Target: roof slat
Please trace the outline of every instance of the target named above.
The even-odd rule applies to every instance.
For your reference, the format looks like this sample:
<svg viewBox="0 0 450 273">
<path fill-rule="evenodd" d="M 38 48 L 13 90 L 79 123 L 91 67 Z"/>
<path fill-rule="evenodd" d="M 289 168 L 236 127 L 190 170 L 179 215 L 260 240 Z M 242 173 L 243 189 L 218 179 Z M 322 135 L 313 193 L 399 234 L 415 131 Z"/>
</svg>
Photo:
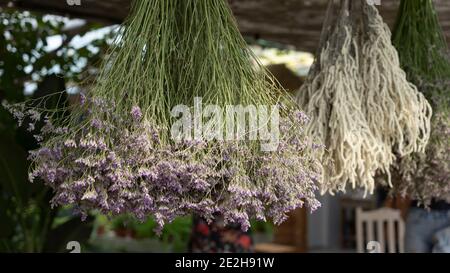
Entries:
<svg viewBox="0 0 450 273">
<path fill-rule="evenodd" d="M 314 52 L 318 42 L 326 8 L 327 0 L 228 0 L 238 21 L 239 26 L 243 34 L 294 46 L 301 50 Z M 81 0 L 81 6 L 69 5 L 66 0 L 14 0 L 15 6 L 20 8 L 90 19 L 112 24 L 121 22 L 129 12 L 130 0 L 109 0 L 105 1 L 93 0 Z M 450 0 L 434 0 L 446 35 L 450 38 Z M 396 17 L 399 0 L 381 0 L 380 10 L 386 21 L 392 26 Z M 0 0 L 0 5 L 5 4 L 8 0 Z"/>
</svg>

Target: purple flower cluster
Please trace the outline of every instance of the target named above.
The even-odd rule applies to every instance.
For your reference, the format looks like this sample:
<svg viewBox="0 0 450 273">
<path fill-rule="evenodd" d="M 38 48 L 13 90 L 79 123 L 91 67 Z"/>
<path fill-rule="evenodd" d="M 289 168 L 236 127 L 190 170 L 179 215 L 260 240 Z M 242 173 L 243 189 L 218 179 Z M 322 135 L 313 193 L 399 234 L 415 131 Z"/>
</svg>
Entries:
<svg viewBox="0 0 450 273">
<path fill-rule="evenodd" d="M 134 120 L 137 121 L 141 120 L 142 116 L 142 114 L 141 109 L 137 106 L 133 106 L 131 112 L 131 114 Z"/>
<path fill-rule="evenodd" d="M 45 124 L 40 131 L 41 148 L 31 153 L 29 158 L 34 162 L 32 171 L 29 176 L 31 181 L 39 178 L 54 190 L 53 206 L 73 204 L 84 217 L 92 208 L 108 215 L 131 213 L 143 221 L 150 215 L 155 218 L 160 228 L 177 217 L 193 213 L 200 215 L 207 220 L 212 220 L 216 214 L 222 215 L 227 223 L 238 223 L 245 231 L 250 225 L 249 219 L 272 220 L 279 224 L 287 218 L 286 213 L 304 205 L 314 210 L 321 205 L 315 197 L 321 165 L 313 157 L 314 150 L 322 147 L 308 141 L 302 129 L 308 120 L 302 113 L 292 113 L 291 117 L 282 120 L 280 145 L 275 152 L 256 152 L 252 147 L 256 144 L 250 141 L 203 142 L 199 141 L 186 141 L 178 143 L 163 140 L 168 131 L 158 127 L 157 123 L 144 115 L 140 108 L 136 106 L 120 115 L 102 100 L 94 99 L 88 102 L 106 110 L 84 113 L 80 125 L 75 128 L 56 126 L 50 118 L 45 118 Z M 20 109 L 16 110 L 39 121 L 40 115 Z M 15 113 L 15 117 L 24 118 Z"/>
</svg>

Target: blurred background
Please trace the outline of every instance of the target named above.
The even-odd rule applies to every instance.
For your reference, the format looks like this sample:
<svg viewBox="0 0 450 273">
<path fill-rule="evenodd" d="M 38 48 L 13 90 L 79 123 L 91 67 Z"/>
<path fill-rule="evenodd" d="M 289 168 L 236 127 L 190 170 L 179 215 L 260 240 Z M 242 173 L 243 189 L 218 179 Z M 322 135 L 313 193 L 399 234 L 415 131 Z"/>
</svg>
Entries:
<svg viewBox="0 0 450 273">
<path fill-rule="evenodd" d="M 95 1 L 91 0 L 34 0 L 12 1 L 0 0 L 0 100 L 18 102 L 67 89 L 69 103 L 77 103 L 80 83 L 97 73 L 99 63 L 106 52 L 117 27 L 127 14 L 130 0 Z M 67 243 L 71 241 L 79 242 L 83 252 L 187 252 L 194 222 L 191 217 L 181 218 L 166 226 L 161 236 L 156 236 L 152 229 L 156 226 L 153 219 L 141 224 L 127 215 L 110 219 L 93 212 L 85 222 L 74 216 L 71 207 L 51 208 L 49 202 L 52 196 L 51 190 L 42 184 L 28 182 L 28 168 L 27 153 L 37 147 L 33 137 L 24 129 L 18 127 L 7 112 L 0 106 L 0 252 L 68 252 Z M 299 88 L 312 63 L 325 11 L 325 1 L 230 0 L 241 30 L 256 54 L 287 90 L 293 92 Z M 357 244 L 356 223 L 356 208 L 373 209 L 386 206 L 399 209 L 404 216 L 409 201 L 398 199 L 386 199 L 380 190 L 380 194 L 364 199 L 360 192 L 321 197 L 323 207 L 313 215 L 301 209 L 293 213 L 286 223 L 278 227 L 265 223 L 253 222 L 251 233 L 256 252 L 355 252 Z M 387 21 L 391 22 L 395 19 L 396 1 L 383 1 L 382 10 Z M 448 34 L 450 20 L 444 21 L 444 27 Z M 437 1 L 439 7 L 449 7 L 441 1 Z M 450 16 L 450 12 L 444 10 L 443 14 Z"/>
</svg>

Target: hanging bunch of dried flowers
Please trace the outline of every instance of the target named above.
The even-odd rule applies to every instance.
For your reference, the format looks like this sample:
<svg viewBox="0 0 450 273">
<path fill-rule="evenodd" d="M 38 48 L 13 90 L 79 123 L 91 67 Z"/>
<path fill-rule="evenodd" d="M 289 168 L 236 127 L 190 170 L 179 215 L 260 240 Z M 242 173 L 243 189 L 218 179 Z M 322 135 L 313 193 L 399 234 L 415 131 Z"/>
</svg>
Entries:
<svg viewBox="0 0 450 273">
<path fill-rule="evenodd" d="M 348 182 L 354 187 L 360 187 L 371 194 L 375 187 L 375 176 L 381 172 L 390 177 L 390 166 L 394 163 L 396 155 L 404 156 L 416 151 L 423 151 L 428 141 L 430 126 L 431 109 L 428 103 L 412 84 L 407 81 L 405 73 L 400 67 L 397 53 L 390 40 L 391 34 L 375 7 L 365 1 L 353 1 L 343 0 L 338 4 L 332 0 L 329 3 L 327 19 L 324 25 L 318 56 L 305 84 L 299 89 L 298 102 L 313 119 L 307 130 L 310 135 L 317 136 L 329 149 L 321 154 L 322 160 L 334 162 L 334 166 L 326 169 L 322 186 L 323 192 L 345 191 Z"/>
<path fill-rule="evenodd" d="M 7 106 L 19 120 L 43 121 L 43 126 L 38 135 L 42 148 L 32 153 L 33 166 L 29 179 L 41 179 L 55 190 L 53 205 L 73 204 L 84 216 L 92 208 L 109 215 L 132 213 L 141 220 L 152 214 L 161 227 L 178 216 L 195 213 L 210 221 L 220 213 L 228 223 L 238 223 L 247 230 L 250 217 L 279 223 L 286 219 L 286 212 L 305 205 L 314 210 L 320 205 L 315 195 L 322 166 L 313 155 L 322 147 L 314 143 L 303 131 L 308 119 L 278 87 L 262 67 L 254 65 L 254 57 L 239 32 L 231 12 L 225 0 L 135 0 L 131 15 L 121 28 L 114 47 L 109 54 L 93 87 L 82 99 L 82 104 L 66 109 L 48 110 L 45 106 L 45 98 L 28 104 Z M 234 131 L 235 125 L 243 120 L 229 111 L 231 105 L 246 110 L 241 118 L 253 119 L 257 125 L 256 131 L 236 129 L 236 134 L 223 137 L 222 132 Z M 264 142 L 276 143 L 269 151 Z"/>
<path fill-rule="evenodd" d="M 433 2 L 429 0 L 401 1 L 399 13 L 393 37 L 393 42 L 398 50 L 402 67 L 406 72 L 409 80 L 416 84 L 432 105 L 434 114 L 432 120 L 431 136 L 429 144 L 425 152 L 415 153 L 398 161 L 393 170 L 399 174 L 400 179 L 395 182 L 393 192 L 412 198 L 427 206 L 434 198 L 450 200 L 450 66 L 449 51 Z"/>
</svg>

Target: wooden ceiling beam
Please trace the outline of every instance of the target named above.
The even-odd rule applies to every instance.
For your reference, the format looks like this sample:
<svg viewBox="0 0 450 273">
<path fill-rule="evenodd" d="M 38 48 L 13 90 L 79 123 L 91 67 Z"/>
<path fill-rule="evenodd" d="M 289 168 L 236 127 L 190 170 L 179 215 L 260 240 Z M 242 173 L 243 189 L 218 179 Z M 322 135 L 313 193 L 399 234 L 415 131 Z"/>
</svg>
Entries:
<svg viewBox="0 0 450 273">
<path fill-rule="evenodd" d="M 294 46 L 300 50 L 315 52 L 323 22 L 327 0 L 228 0 L 243 34 Z M 0 6 L 4 6 L 11 1 L 17 8 L 86 19 L 107 24 L 121 23 L 128 13 L 131 0 L 80 0 L 80 5 L 69 5 L 67 0 L 0 0 Z M 435 0 L 437 8 L 445 34 L 450 38 L 450 0 Z M 395 22 L 399 0 L 381 0 L 380 12 L 390 26 Z"/>
</svg>

